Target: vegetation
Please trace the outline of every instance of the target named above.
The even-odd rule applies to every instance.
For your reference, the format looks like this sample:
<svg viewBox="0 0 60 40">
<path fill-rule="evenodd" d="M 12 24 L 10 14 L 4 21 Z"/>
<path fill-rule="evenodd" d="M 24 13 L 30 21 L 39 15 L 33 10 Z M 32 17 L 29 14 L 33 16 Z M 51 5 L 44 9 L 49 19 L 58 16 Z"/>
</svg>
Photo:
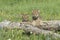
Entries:
<svg viewBox="0 0 60 40">
<path fill-rule="evenodd" d="M 45 36 L 42 34 L 37 35 L 31 34 L 32 35 L 23 34 L 24 31 L 23 30 L 19 30 L 15 28 L 15 29 L 12 30 L 10 29 L 5 30 L 7 29 L 0 29 L 0 40 L 60 40 L 60 38 L 55 38 L 51 36 L 53 35 L 49 35 Z"/>
<path fill-rule="evenodd" d="M 60 0 L 0 0 L 0 21 L 7 19 L 7 20 L 16 21 L 20 22 L 22 19 L 21 20 L 21 15 L 19 14 L 25 13 L 29 14 L 31 16 L 32 10 L 33 9 L 39 9 L 41 12 L 40 16 L 41 15 L 43 20 L 56 20 L 54 19 L 60 20 Z M 0 40 L 59 40 L 59 38 L 54 38 L 50 36 L 47 35 L 47 36 L 42 35 L 44 34 L 36 35 L 33 34 L 29 36 L 25 34 L 21 34 L 25 31 L 21 30 L 13 29 L 14 30 L 7 29 L 9 30 L 0 29 Z M 31 21 L 31 17 L 29 18 Z"/>
<path fill-rule="evenodd" d="M 43 20 L 49 20 L 58 19 L 59 21 L 60 17 L 60 7 L 59 3 L 60 5 L 60 0 L 0 0 L 0 21 L 4 20 L 5 19 L 13 21 L 21 21 L 22 20 L 20 14 L 25 13 L 29 14 L 30 15 L 31 15 L 32 9 L 38 9 L 42 12 L 41 13 L 40 15 L 41 15 Z M 32 17 L 28 18 L 31 19 L 31 18 Z"/>
</svg>

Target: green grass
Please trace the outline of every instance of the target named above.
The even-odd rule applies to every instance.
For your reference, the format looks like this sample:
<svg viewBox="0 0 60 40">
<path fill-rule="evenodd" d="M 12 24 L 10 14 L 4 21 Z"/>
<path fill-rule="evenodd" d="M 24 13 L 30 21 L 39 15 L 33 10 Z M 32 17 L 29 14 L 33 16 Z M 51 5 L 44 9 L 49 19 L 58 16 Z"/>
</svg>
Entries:
<svg viewBox="0 0 60 40">
<path fill-rule="evenodd" d="M 40 16 L 41 15 L 43 20 L 51 20 L 55 19 L 59 20 L 60 18 L 60 0 L 0 0 L 0 21 L 7 19 L 7 20 L 16 21 L 21 21 L 22 20 L 20 14 L 25 13 L 27 12 L 30 16 L 31 15 L 32 9 L 39 9 L 41 12 Z M 30 18 L 31 20 L 31 17 Z"/>
<path fill-rule="evenodd" d="M 24 31 L 23 30 L 13 29 L 14 30 L 8 29 L 0 29 L 0 40 L 9 40 L 7 39 L 16 40 L 60 40 L 60 38 L 55 38 L 50 35 L 45 36 L 42 34 L 37 35 L 31 34 L 29 37 L 27 34 L 23 34 Z"/>
</svg>

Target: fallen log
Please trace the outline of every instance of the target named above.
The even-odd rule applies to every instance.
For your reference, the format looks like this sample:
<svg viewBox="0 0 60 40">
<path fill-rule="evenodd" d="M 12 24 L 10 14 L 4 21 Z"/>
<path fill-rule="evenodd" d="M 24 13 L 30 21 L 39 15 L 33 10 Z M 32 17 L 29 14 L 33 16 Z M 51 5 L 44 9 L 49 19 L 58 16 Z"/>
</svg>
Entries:
<svg viewBox="0 0 60 40">
<path fill-rule="evenodd" d="M 56 37 L 60 38 L 60 34 L 55 33 L 51 31 L 40 29 L 31 25 L 23 25 L 23 23 L 20 27 L 20 29 L 22 29 L 27 32 L 31 32 L 37 34 L 41 34 L 48 35 L 52 35 L 55 39 Z"/>
<path fill-rule="evenodd" d="M 13 23 L 9 21 L 0 22 L 0 24 L 1 26 L 0 27 L 8 27 L 8 28 L 15 28 L 16 27 L 16 28 L 23 29 L 24 31 L 26 31 L 26 32 L 31 32 L 36 34 L 52 35 L 55 39 L 57 37 L 60 38 L 60 34 L 58 34 L 51 31 L 48 31 L 48 30 L 43 30 L 43 29 L 40 29 L 34 26 L 23 22 L 22 23 L 14 22 Z M 45 26 L 43 28 L 51 27 L 51 26 Z M 47 24 L 50 25 L 50 24 Z M 51 22 L 51 23 L 53 23 Z M 6 23 L 8 23 L 6 24 Z M 55 25 L 55 24 L 54 24 Z M 3 25 L 3 26 L 2 26 Z M 53 26 L 52 27 L 53 27 Z"/>
<path fill-rule="evenodd" d="M 55 20 L 53 21 L 41 21 L 44 23 L 41 25 L 40 26 L 39 28 L 41 29 L 48 30 L 53 30 L 57 31 L 60 30 L 60 21 L 56 20 L 58 21 Z M 5 21 L 0 22 L 0 28 L 7 27 L 7 26 L 10 27 L 18 27 L 22 24 L 20 23 L 25 24 L 30 24 L 31 26 L 31 23 L 27 22 L 19 22 L 21 23 L 17 22 L 13 22 L 5 20 Z"/>
<path fill-rule="evenodd" d="M 60 20 L 53 20 L 51 21 L 42 21 L 43 23 L 44 24 L 40 26 L 42 27 L 40 28 L 50 30 L 54 30 L 58 31 L 59 30 L 60 32 Z"/>
<path fill-rule="evenodd" d="M 44 23 L 38 27 L 38 28 L 46 30 L 49 30 L 54 31 L 52 30 L 56 31 L 60 30 L 60 22 L 56 21 L 41 21 Z M 32 25 L 30 22 L 20 22 L 23 24 L 27 24 Z M 37 27 L 37 26 L 36 25 L 36 27 Z"/>
</svg>

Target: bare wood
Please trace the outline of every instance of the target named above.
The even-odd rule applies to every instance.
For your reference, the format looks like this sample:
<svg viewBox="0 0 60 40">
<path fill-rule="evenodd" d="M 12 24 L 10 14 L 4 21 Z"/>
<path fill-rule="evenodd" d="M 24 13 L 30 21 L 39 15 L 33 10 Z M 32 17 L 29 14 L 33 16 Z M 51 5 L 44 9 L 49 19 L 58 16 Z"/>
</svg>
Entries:
<svg viewBox="0 0 60 40">
<path fill-rule="evenodd" d="M 51 29 L 56 30 L 60 30 L 60 21 L 58 20 L 53 20 L 51 21 L 41 21 L 45 24 L 42 25 L 42 28 L 50 30 Z"/>
<path fill-rule="evenodd" d="M 11 25 L 11 28 L 15 28 L 15 27 L 20 29 L 22 29 L 28 32 L 32 32 L 37 34 L 41 34 L 41 33 L 45 35 L 51 34 L 53 37 L 59 37 L 60 38 L 60 34 L 55 33 L 51 31 L 48 31 L 48 30 L 43 30 L 43 29 L 40 29 L 32 25 L 29 24 L 26 24 L 27 22 L 24 23 L 25 22 L 17 23 L 17 22 L 15 22 L 11 24 L 11 22 L 8 21 L 9 23 L 6 24 L 7 21 L 6 22 L 0 22 L 1 25 L 3 25 L 4 28 L 6 25 L 9 29 Z M 46 27 L 45 25 L 44 28 L 47 28 L 48 26 Z M 18 24 L 16 25 L 16 24 Z M 52 22 L 51 22 L 52 23 Z M 59 24 L 59 23 L 58 23 Z M 3 24 L 4 24 L 4 25 Z M 13 25 L 12 24 L 13 24 Z M 49 24 L 48 25 L 49 25 Z M 53 24 L 52 24 L 53 25 Z M 55 25 L 55 24 L 54 24 Z M 1 26 L 0 26 L 1 27 Z M 49 26 L 50 27 L 50 26 Z M 53 27 L 53 26 L 52 27 Z M 58 28 L 57 28 L 58 29 Z"/>
<path fill-rule="evenodd" d="M 60 39 L 60 34 L 55 33 L 51 31 L 40 29 L 36 27 L 29 25 L 24 25 L 20 26 L 20 28 L 28 32 L 31 32 L 37 34 L 41 34 L 48 35 L 52 35 L 54 37 L 59 37 Z"/>
<path fill-rule="evenodd" d="M 42 21 L 43 25 L 42 23 L 39 27 L 36 26 L 35 27 L 42 29 L 47 30 L 53 30 L 57 31 L 60 30 L 60 23 L 57 21 Z M 21 24 L 27 24 L 32 25 L 35 26 L 33 25 L 32 22 L 21 22 Z"/>
</svg>

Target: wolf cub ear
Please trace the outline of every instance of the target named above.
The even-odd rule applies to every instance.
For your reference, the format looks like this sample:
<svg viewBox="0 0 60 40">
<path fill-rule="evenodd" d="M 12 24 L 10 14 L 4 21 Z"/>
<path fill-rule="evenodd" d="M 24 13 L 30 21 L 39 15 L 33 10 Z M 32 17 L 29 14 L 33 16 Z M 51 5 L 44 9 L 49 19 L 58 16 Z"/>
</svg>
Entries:
<svg viewBox="0 0 60 40">
<path fill-rule="evenodd" d="M 39 12 L 40 14 L 40 10 L 38 9 L 33 9 L 32 12 Z"/>
<path fill-rule="evenodd" d="M 40 13 L 40 10 L 37 11 Z"/>
</svg>

